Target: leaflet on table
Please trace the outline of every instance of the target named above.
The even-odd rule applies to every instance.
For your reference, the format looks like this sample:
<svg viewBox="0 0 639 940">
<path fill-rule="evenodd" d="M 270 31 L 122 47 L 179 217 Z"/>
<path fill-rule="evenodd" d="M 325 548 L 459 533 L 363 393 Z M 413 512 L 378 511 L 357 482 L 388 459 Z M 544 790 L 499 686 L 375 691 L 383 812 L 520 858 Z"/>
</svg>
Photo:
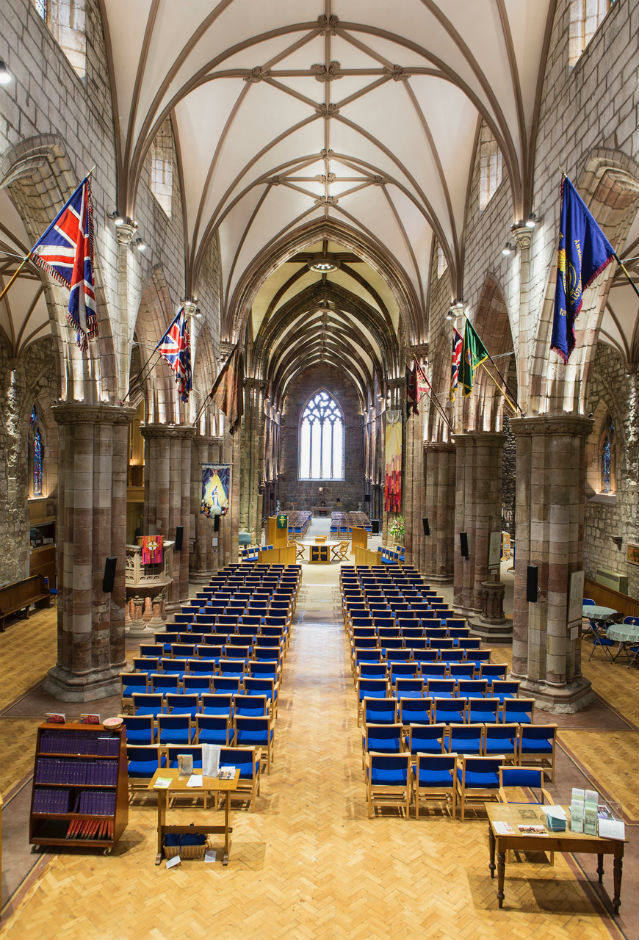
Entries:
<svg viewBox="0 0 639 940">
<path fill-rule="evenodd" d="M 168 789 L 172 782 L 172 777 L 158 777 L 154 784 L 154 788 L 161 789 Z"/>
<path fill-rule="evenodd" d="M 608 819 L 599 819 L 599 836 L 603 838 L 608 838 L 618 840 L 625 840 L 625 824 L 622 820 Z"/>
<path fill-rule="evenodd" d="M 192 774 L 187 782 L 186 787 L 202 787 L 203 783 L 203 776 L 200 774 Z"/>
</svg>

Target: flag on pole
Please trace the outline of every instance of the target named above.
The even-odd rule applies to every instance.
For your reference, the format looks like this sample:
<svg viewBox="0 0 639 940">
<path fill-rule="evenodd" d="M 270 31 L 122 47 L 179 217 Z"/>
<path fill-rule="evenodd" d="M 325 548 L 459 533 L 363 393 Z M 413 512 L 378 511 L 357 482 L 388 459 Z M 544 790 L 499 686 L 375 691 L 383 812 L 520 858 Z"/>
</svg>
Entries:
<svg viewBox="0 0 639 940">
<path fill-rule="evenodd" d="M 462 353 L 463 339 L 457 328 L 453 327 L 451 366 L 451 377 L 449 397 L 451 402 L 454 402 L 456 393 L 459 386 L 459 376 L 461 357 Z"/>
<path fill-rule="evenodd" d="M 407 419 L 411 414 L 418 414 L 417 368 L 417 363 L 415 359 L 412 368 L 406 367 L 405 373 L 406 387 L 406 413 Z"/>
<path fill-rule="evenodd" d="M 565 175 L 562 180 L 561 194 L 560 231 L 558 249 L 556 285 L 551 346 L 567 361 L 575 345 L 574 322 L 581 309 L 583 292 L 605 268 L 613 258 L 615 252 L 569 179 Z"/>
<path fill-rule="evenodd" d="M 476 332 L 470 321 L 466 320 L 465 330 L 461 355 L 460 372 L 461 384 L 463 388 L 463 393 L 466 397 L 471 394 L 475 369 L 489 357 L 488 353 L 483 343 Z"/>
<path fill-rule="evenodd" d="M 187 402 L 192 386 L 190 339 L 190 332 L 183 306 L 155 349 L 164 357 L 175 374 L 175 378 L 178 388 L 178 392 L 182 401 Z"/>
<path fill-rule="evenodd" d="M 243 362 L 238 343 L 234 348 L 213 385 L 209 396 L 213 401 L 227 417 L 229 422 L 229 433 L 233 434 L 240 424 L 243 411 L 243 387 L 244 383 L 243 368 Z"/>
<path fill-rule="evenodd" d="M 90 179 L 88 175 L 80 184 L 68 201 L 31 250 L 32 260 L 70 290 L 70 296 L 67 316 L 68 322 L 77 330 L 77 345 L 82 349 L 86 349 L 88 341 L 98 335 L 98 327 L 95 306 L 93 259 L 93 214 Z"/>
</svg>

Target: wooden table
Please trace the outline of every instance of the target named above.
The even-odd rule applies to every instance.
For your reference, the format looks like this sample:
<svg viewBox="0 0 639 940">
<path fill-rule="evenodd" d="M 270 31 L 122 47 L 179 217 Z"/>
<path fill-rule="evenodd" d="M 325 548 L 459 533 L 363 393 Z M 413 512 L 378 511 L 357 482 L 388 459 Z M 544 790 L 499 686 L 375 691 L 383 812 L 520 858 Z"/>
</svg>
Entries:
<svg viewBox="0 0 639 940">
<path fill-rule="evenodd" d="M 189 776 L 179 776 L 179 770 L 159 768 L 155 773 L 148 786 L 148 790 L 156 791 L 158 798 L 158 846 L 155 864 L 160 865 L 164 852 L 164 837 L 166 833 L 182 833 L 197 834 L 224 833 L 224 850 L 222 860 L 223 865 L 228 865 L 232 828 L 229 824 L 231 793 L 237 789 L 240 771 L 236 769 L 235 779 L 229 780 L 222 780 L 218 778 L 203 776 L 201 787 L 187 787 Z M 224 825 L 166 825 L 166 819 L 169 793 L 194 794 L 213 793 L 225 793 Z M 168 788 L 155 788 L 156 779 L 171 777 L 172 782 Z"/>
<path fill-rule="evenodd" d="M 497 867 L 498 879 L 497 893 L 499 908 L 503 908 L 506 853 L 508 849 L 533 852 L 537 851 L 577 853 L 595 853 L 599 856 L 597 870 L 600 884 L 604 877 L 603 856 L 608 853 L 614 856 L 613 866 L 614 890 L 612 904 L 615 915 L 619 913 L 622 869 L 625 842 L 571 831 L 553 832 L 546 830 L 546 834 L 521 833 L 518 825 L 545 824 L 546 814 L 542 806 L 509 804 L 486 804 L 489 826 L 490 869 L 492 878 Z M 510 823 L 513 832 L 503 835 L 498 834 L 493 827 L 496 821 Z M 569 808 L 565 807 L 569 826 L 570 815 Z M 495 852 L 497 852 L 497 866 L 495 864 Z M 531 809 L 535 815 L 531 819 Z"/>
</svg>

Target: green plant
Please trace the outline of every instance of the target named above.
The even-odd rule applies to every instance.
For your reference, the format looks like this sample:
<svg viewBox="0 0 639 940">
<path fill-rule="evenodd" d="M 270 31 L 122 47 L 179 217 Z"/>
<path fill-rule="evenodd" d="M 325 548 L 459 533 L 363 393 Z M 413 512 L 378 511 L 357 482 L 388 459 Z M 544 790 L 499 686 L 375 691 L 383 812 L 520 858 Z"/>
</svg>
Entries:
<svg viewBox="0 0 639 940">
<path fill-rule="evenodd" d="M 405 533 L 405 521 L 403 516 L 397 514 L 388 525 L 388 533 L 391 540 L 396 543 L 403 544 Z"/>
</svg>

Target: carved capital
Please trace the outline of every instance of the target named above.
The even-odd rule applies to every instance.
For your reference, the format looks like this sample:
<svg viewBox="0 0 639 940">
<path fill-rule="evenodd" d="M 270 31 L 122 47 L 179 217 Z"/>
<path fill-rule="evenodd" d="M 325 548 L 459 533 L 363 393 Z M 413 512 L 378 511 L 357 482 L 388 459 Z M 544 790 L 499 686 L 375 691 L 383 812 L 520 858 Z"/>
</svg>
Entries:
<svg viewBox="0 0 639 940">
<path fill-rule="evenodd" d="M 128 424 L 133 418 L 135 414 L 135 408 L 128 406 L 113 405 L 109 404 L 58 401 L 52 405 L 52 412 L 57 423 L 61 425 L 84 424 L 88 423 L 95 424 Z"/>
<path fill-rule="evenodd" d="M 541 435 L 558 436 L 562 435 L 587 437 L 591 432 L 594 420 L 578 414 L 561 412 L 538 415 L 522 418 L 510 418 L 510 424 L 511 430 L 516 437 L 532 435 Z"/>
<path fill-rule="evenodd" d="M 140 430 L 142 435 L 145 439 L 188 438 L 192 438 L 195 434 L 195 428 L 191 425 L 175 425 L 152 424 L 141 426 Z"/>
<path fill-rule="evenodd" d="M 526 250 L 530 248 L 532 239 L 532 230 L 525 225 L 523 226 L 512 226 L 511 233 L 519 250 Z"/>
</svg>

